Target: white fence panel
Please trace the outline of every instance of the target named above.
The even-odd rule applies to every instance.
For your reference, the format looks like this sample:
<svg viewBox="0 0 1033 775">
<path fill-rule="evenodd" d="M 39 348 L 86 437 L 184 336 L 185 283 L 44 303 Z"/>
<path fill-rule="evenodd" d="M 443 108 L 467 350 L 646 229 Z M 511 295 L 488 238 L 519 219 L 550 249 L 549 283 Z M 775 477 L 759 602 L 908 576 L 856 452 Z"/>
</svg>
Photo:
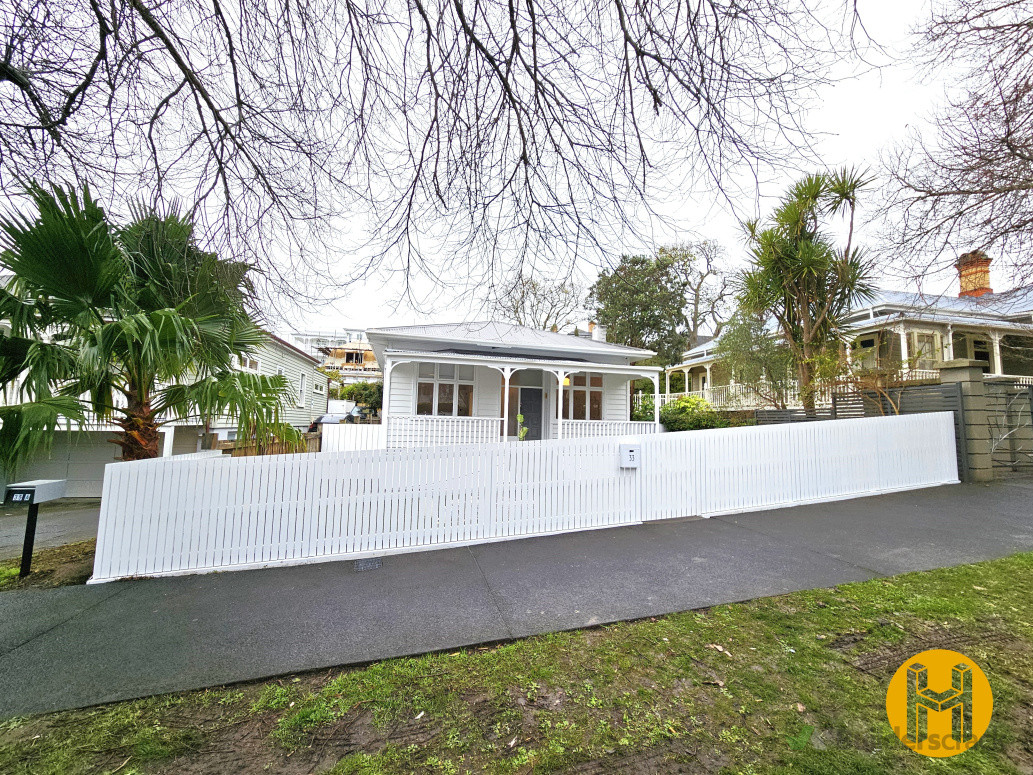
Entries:
<svg viewBox="0 0 1033 775">
<path fill-rule="evenodd" d="M 952 413 L 942 413 L 643 435 L 640 469 L 619 468 L 619 437 L 499 444 L 487 444 L 230 458 L 173 457 L 157 461 L 110 464 L 106 469 L 93 582 L 143 575 L 164 575 L 358 557 L 636 523 L 647 520 L 762 509 L 957 482 Z"/>
<path fill-rule="evenodd" d="M 360 424 L 339 423 L 335 424 L 323 424 L 321 430 L 322 438 L 320 452 L 337 452 L 382 449 L 386 448 L 386 427 L 381 424 Z"/>
<path fill-rule="evenodd" d="M 594 437 L 649 434 L 660 432 L 660 426 L 653 422 L 647 421 L 617 421 L 595 420 L 573 420 L 563 419 L 560 431 L 553 424 L 553 434 L 559 433 L 563 439 L 587 438 Z"/>
<path fill-rule="evenodd" d="M 387 420 L 387 436 L 386 447 L 391 448 L 408 448 L 455 444 L 485 444 L 502 442 L 502 419 L 490 417 L 453 417 L 422 415 L 392 415 Z"/>
</svg>

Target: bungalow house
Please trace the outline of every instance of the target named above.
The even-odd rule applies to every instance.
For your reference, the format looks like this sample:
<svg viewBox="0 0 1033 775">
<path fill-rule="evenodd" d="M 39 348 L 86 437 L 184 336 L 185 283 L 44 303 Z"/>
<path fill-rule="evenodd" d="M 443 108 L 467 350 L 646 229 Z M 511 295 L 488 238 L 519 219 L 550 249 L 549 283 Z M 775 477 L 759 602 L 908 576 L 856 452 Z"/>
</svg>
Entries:
<svg viewBox="0 0 1033 775">
<path fill-rule="evenodd" d="M 986 374 L 1033 385 L 1033 284 L 994 294 L 990 286 L 990 259 L 980 251 L 963 254 L 957 262 L 960 290 L 957 297 L 879 290 L 872 299 L 855 306 L 846 317 L 849 334 L 843 345 L 847 362 L 873 368 L 899 369 L 903 381 L 937 380 L 937 362 L 963 357 L 983 362 Z M 736 383 L 732 374 L 722 368 L 715 350 L 721 335 L 684 352 L 682 362 L 666 369 L 666 392 L 662 402 L 683 394 L 670 393 L 670 376 L 677 371 L 684 375 L 686 393 L 700 396 L 719 406 L 762 406 L 764 390 Z"/>
<path fill-rule="evenodd" d="M 523 436 L 528 440 L 552 439 L 653 432 L 658 429 L 658 415 L 650 422 L 634 422 L 630 420 L 632 380 L 648 377 L 659 394 L 659 367 L 633 365 L 656 354 L 651 351 L 607 343 L 603 326 L 594 327 L 589 336 L 570 335 L 497 322 L 466 323 L 374 328 L 366 333 L 384 373 L 384 406 L 382 413 L 388 447 L 505 441 Z"/>
</svg>

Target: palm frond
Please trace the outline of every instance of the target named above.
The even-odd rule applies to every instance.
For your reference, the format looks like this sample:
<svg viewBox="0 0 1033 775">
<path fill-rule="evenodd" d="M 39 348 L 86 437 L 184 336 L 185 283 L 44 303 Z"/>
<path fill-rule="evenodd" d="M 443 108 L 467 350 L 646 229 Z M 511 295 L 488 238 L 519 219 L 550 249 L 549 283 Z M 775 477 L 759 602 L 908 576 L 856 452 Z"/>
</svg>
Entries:
<svg viewBox="0 0 1033 775">
<path fill-rule="evenodd" d="M 50 397 L 36 401 L 0 407 L 0 467 L 7 476 L 14 476 L 18 468 L 50 450 L 58 424 L 63 418 L 81 425 L 85 422 L 83 408 L 78 400 L 68 397 Z"/>
<path fill-rule="evenodd" d="M 109 307 L 124 273 L 124 257 L 111 232 L 104 211 L 85 187 L 80 197 L 74 190 L 57 186 L 47 189 L 34 185 L 27 191 L 38 211 L 36 218 L 18 212 L 0 218 L 0 265 L 12 272 L 30 295 L 45 297 L 57 316 L 72 319 Z"/>
<path fill-rule="evenodd" d="M 298 445 L 303 440 L 299 431 L 282 421 L 282 411 L 293 395 L 289 381 L 282 375 L 270 376 L 228 371 L 198 380 L 192 383 L 171 385 L 159 391 L 155 401 L 155 409 L 183 419 L 198 418 L 209 422 L 221 417 L 228 417 L 236 422 L 238 439 L 247 441 L 261 448 L 275 441 Z"/>
</svg>

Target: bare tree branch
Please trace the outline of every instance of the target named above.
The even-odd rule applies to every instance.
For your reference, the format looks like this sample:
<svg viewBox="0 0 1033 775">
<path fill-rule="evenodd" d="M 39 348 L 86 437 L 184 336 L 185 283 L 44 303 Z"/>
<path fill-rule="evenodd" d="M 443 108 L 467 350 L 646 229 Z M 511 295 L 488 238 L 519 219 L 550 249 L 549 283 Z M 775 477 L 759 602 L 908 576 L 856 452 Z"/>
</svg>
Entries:
<svg viewBox="0 0 1033 775">
<path fill-rule="evenodd" d="M 729 171 L 781 164 L 788 151 L 808 143 L 799 118 L 815 88 L 830 80 L 830 65 L 854 49 L 855 11 L 831 26 L 802 0 L 715 0 L 632 3 L 627 0 L 304 0 L 255 3 L 238 0 L 15 0 L 0 10 L 0 191 L 16 197 L 28 179 L 89 183 L 116 211 L 136 199 L 184 199 L 209 235 L 210 247 L 260 266 L 270 286 L 299 292 L 312 277 L 325 287 L 388 271 L 428 275 L 440 283 L 495 286 L 522 273 L 527 261 L 562 255 L 564 262 L 635 232 L 672 173 L 720 191 Z"/>
<path fill-rule="evenodd" d="M 891 219 L 887 246 L 894 259 L 906 261 L 908 271 L 916 277 L 951 266 L 959 254 L 976 248 L 1001 256 L 1019 282 L 1033 280 L 1033 128 L 1033 4 L 1025 0 L 945 0 L 936 4 L 930 22 L 921 32 L 921 53 L 928 73 L 949 68 L 961 91 L 936 116 L 937 131 L 932 137 L 915 133 L 884 160 L 891 181 L 887 197 Z"/>
</svg>

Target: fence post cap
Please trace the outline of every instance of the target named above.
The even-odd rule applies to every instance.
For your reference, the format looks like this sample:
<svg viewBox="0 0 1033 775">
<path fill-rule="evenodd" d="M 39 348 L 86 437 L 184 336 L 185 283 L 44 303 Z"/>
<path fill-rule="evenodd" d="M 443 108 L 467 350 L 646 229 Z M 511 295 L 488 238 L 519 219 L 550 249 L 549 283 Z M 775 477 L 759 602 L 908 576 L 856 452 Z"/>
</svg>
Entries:
<svg viewBox="0 0 1033 775">
<path fill-rule="evenodd" d="M 969 384 L 969 390 L 981 391 L 984 378 L 983 370 L 987 363 L 973 359 L 955 359 L 937 363 L 936 366 L 939 370 L 939 383 L 944 384 Z"/>
<path fill-rule="evenodd" d="M 947 369 L 976 368 L 981 369 L 987 365 L 985 361 L 963 358 L 937 362 L 933 368 L 941 370 Z"/>
</svg>

